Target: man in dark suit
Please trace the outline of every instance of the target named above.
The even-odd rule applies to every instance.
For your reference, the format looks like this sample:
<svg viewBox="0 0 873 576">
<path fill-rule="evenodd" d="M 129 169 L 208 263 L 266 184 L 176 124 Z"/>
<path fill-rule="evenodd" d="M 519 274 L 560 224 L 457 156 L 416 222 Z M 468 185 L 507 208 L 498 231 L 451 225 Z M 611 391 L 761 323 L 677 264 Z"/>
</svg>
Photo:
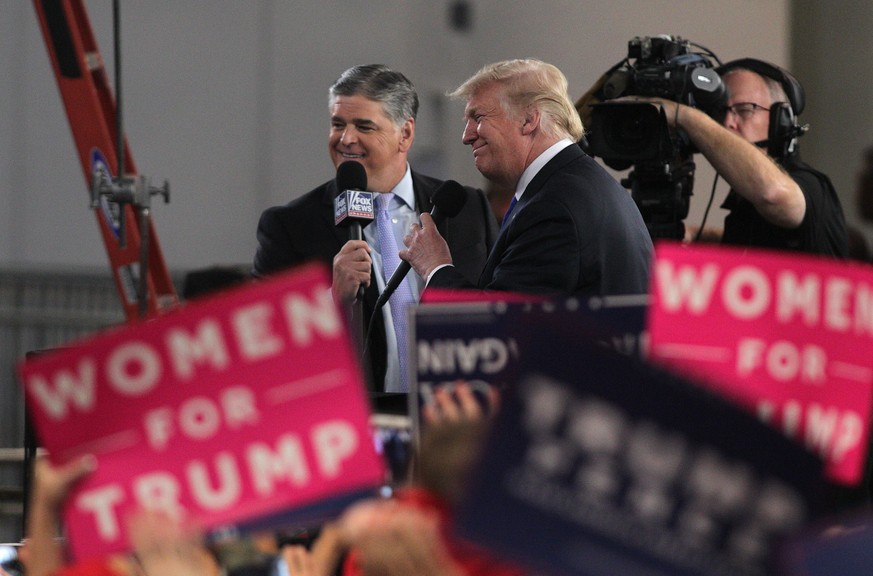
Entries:
<svg viewBox="0 0 873 576">
<path fill-rule="evenodd" d="M 583 134 L 582 123 L 568 94 L 565 76 L 554 66 L 535 60 L 514 60 L 488 65 L 453 92 L 452 96 L 466 99 L 464 143 L 471 146 L 476 167 L 488 179 L 515 192 L 498 237 L 475 287 L 482 289 L 512 291 L 550 296 L 646 294 L 653 246 L 641 214 L 627 191 L 576 144 Z M 400 254 L 432 286 L 448 288 L 474 287 L 453 263 L 454 254 L 426 215 L 405 239 L 406 249 Z"/>
<path fill-rule="evenodd" d="M 355 300 L 360 285 L 366 286 L 362 306 L 363 324 L 375 323 L 368 351 L 371 384 L 375 391 L 403 392 L 400 361 L 403 344 L 399 348 L 393 323 L 392 304 L 385 305 L 383 313 L 372 315 L 376 300 L 393 270 L 383 270 L 383 255 L 388 251 L 399 252 L 403 236 L 420 214 L 432 210 L 432 194 L 443 182 L 409 169 L 407 156 L 414 139 L 418 99 L 413 85 L 405 76 L 382 65 L 364 65 L 346 70 L 328 92 L 331 123 L 328 148 L 335 167 L 346 161 L 356 161 L 364 166 L 367 176 L 367 189 L 391 200 L 388 209 L 397 245 L 382 249 L 375 221 L 364 228 L 364 240 L 349 240 L 349 230 L 335 226 L 334 197 L 340 192 L 334 179 L 285 205 L 267 209 L 260 218 L 257 234 L 259 245 L 254 260 L 253 275 L 263 276 L 309 261 L 320 261 L 332 266 L 332 291 L 337 301 L 350 307 Z M 496 221 L 482 190 L 465 187 L 466 201 L 459 215 L 445 220 L 439 228 L 454 253 L 458 273 L 473 279 L 477 277 L 494 242 L 497 230 Z M 405 280 L 416 302 L 424 285 L 423 279 L 410 272 Z"/>
</svg>

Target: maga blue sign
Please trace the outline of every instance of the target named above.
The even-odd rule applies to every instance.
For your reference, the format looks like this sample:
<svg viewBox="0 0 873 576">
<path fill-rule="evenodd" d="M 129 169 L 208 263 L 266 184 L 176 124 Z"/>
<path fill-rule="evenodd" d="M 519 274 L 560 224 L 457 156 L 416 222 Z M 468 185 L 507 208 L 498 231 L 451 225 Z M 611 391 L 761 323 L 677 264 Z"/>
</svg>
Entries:
<svg viewBox="0 0 873 576">
<path fill-rule="evenodd" d="M 458 513 L 458 533 L 503 555 L 549 574 L 616 575 L 749 576 L 771 574 L 775 544 L 819 514 L 823 464 L 818 458 L 747 413 L 703 389 L 581 336 L 568 315 L 527 317 L 517 328 L 521 353 L 512 385 L 505 392 L 501 409 L 479 461 L 469 494 Z"/>
<path fill-rule="evenodd" d="M 419 305 L 414 311 L 414 338 L 416 354 L 416 368 L 410 412 L 416 419 L 420 406 L 433 401 L 433 391 L 439 387 L 450 387 L 458 380 L 465 380 L 484 402 L 490 386 L 501 390 L 515 379 L 518 361 L 524 350 L 519 347 L 519 338 L 523 336 L 528 321 L 539 317 L 544 321 L 556 318 L 573 329 L 574 337 L 588 339 L 627 355 L 642 357 L 646 355 L 648 344 L 645 322 L 648 298 L 645 294 L 583 300 L 574 298 L 520 303 L 499 301 L 457 302 Z"/>
</svg>

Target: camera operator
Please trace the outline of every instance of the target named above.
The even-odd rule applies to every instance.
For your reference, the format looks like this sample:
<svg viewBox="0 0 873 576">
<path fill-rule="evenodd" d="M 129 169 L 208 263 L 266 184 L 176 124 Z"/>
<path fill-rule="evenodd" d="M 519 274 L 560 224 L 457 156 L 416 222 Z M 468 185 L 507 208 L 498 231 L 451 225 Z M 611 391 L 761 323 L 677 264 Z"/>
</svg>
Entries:
<svg viewBox="0 0 873 576">
<path fill-rule="evenodd" d="M 698 108 L 659 98 L 637 98 L 663 106 L 669 128 L 682 130 L 732 188 L 722 207 L 730 211 L 725 220 L 721 243 L 726 244 L 799 251 L 843 258 L 848 254 L 847 230 L 841 205 L 829 178 L 801 161 L 797 149 L 797 138 L 806 130 L 796 122 L 795 115 L 801 113 L 805 103 L 802 85 L 787 71 L 763 61 L 746 58 L 727 63 L 717 69 L 727 90 L 726 104 L 717 112 L 722 124 Z"/>
</svg>

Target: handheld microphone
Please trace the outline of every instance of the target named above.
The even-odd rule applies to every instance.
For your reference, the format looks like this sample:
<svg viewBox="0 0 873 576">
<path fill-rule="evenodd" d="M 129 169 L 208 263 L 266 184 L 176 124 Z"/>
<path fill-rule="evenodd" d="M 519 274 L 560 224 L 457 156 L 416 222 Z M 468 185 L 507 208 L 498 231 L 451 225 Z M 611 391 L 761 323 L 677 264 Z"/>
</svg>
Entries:
<svg viewBox="0 0 873 576">
<path fill-rule="evenodd" d="M 374 220 L 373 193 L 366 191 L 367 183 L 367 174 L 362 164 L 354 161 L 345 161 L 338 166 L 335 181 L 339 192 L 334 199 L 335 223 L 336 227 L 349 227 L 349 240 L 363 240 L 363 227 Z M 358 290 L 357 299 L 362 300 L 365 288 L 362 284 Z"/>
<path fill-rule="evenodd" d="M 463 207 L 466 201 L 466 194 L 462 185 L 452 179 L 441 184 L 434 193 L 432 200 L 434 205 L 430 213 L 437 226 L 445 219 L 456 216 Z M 374 308 L 374 312 L 379 310 L 387 301 L 403 280 L 411 268 L 411 264 L 406 261 L 402 260 L 386 284 L 385 288 L 378 298 Z"/>
</svg>

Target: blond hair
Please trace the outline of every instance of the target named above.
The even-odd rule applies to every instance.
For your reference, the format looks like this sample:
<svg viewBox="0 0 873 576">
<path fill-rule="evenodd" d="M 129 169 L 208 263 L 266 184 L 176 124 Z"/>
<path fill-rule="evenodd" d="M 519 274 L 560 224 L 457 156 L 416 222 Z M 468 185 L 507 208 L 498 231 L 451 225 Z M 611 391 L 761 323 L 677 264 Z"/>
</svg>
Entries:
<svg viewBox="0 0 873 576">
<path fill-rule="evenodd" d="M 453 98 L 468 99 L 482 87 L 494 83 L 502 85 L 501 105 L 508 114 L 519 115 L 529 106 L 535 106 L 541 113 L 541 128 L 547 134 L 556 138 L 567 137 L 577 142 L 583 135 L 583 126 L 578 112 L 569 97 L 567 80 L 563 73 L 555 66 L 536 59 L 515 59 L 490 64 L 484 67 L 448 95 Z"/>
</svg>

